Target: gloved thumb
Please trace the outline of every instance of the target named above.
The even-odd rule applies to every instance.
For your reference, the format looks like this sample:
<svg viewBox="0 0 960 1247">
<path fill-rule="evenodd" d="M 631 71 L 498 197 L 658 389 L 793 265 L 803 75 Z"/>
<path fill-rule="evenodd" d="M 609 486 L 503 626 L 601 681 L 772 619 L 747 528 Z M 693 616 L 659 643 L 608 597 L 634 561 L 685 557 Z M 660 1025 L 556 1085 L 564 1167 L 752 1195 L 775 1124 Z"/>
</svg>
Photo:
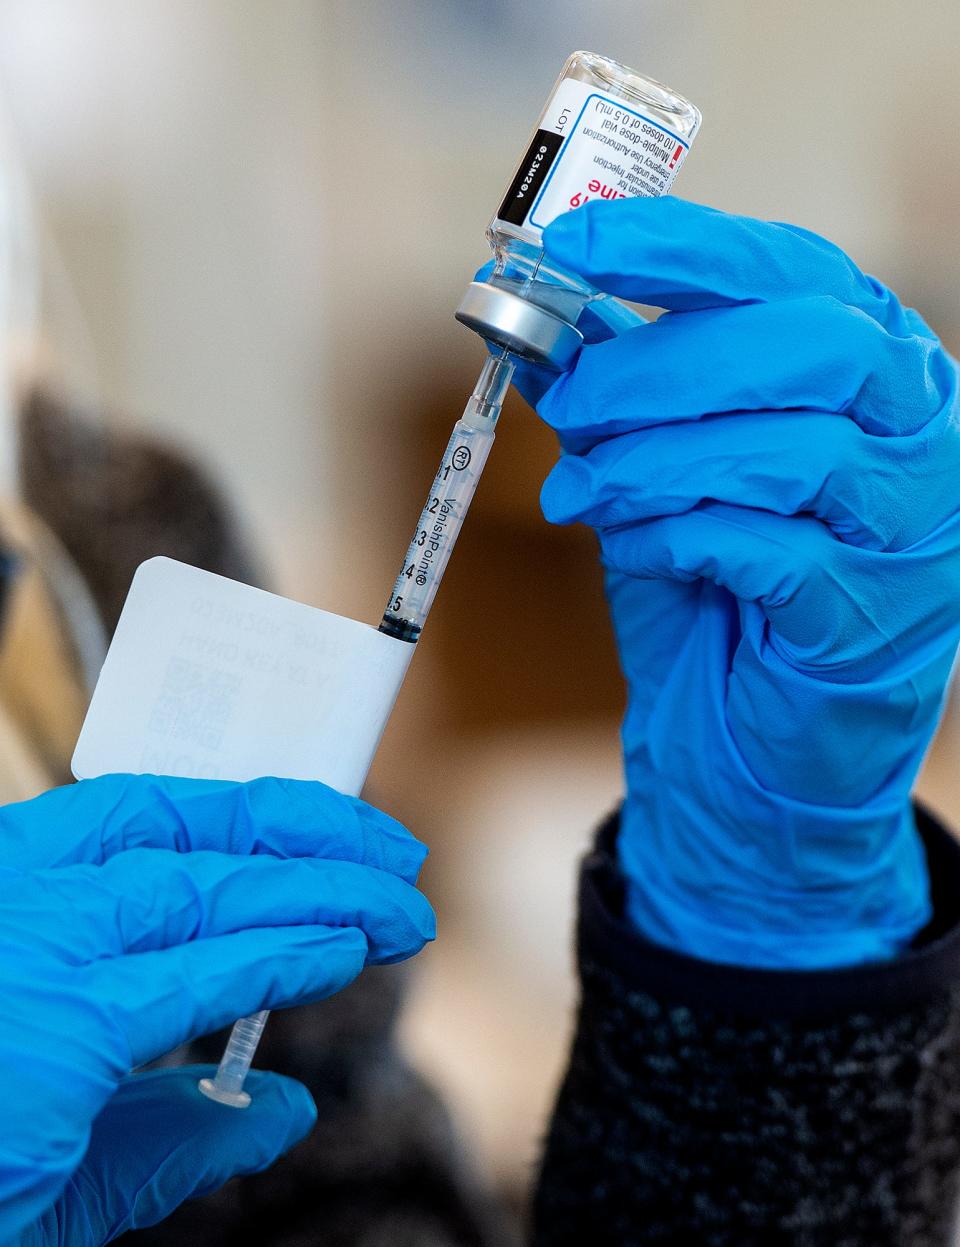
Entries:
<svg viewBox="0 0 960 1247">
<path fill-rule="evenodd" d="M 232 1177 L 265 1169 L 309 1132 L 316 1119 L 316 1110 L 308 1089 L 292 1079 L 252 1070 L 245 1086 L 253 1099 L 245 1110 L 223 1106 L 203 1096 L 197 1088 L 199 1078 L 212 1074 L 212 1067 L 190 1066 L 152 1071 L 126 1078 L 94 1124 L 87 1154 L 59 1200 L 57 1211 L 63 1242 L 81 1241 L 104 1244 L 127 1230 L 153 1225 L 165 1218 L 185 1200 L 214 1191 Z"/>
</svg>

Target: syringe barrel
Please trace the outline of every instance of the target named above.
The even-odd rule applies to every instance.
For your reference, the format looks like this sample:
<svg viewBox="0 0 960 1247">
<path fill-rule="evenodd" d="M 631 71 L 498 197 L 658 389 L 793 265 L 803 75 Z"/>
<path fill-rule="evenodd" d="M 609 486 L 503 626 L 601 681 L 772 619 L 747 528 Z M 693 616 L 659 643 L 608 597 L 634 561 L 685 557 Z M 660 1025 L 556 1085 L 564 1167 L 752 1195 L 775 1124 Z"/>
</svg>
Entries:
<svg viewBox="0 0 960 1247">
<path fill-rule="evenodd" d="M 507 355 L 497 355 L 487 360 L 461 419 L 455 424 L 393 589 L 380 625 L 380 630 L 399 639 L 416 642 L 432 605 L 461 527 L 474 495 L 495 437 L 495 425 L 515 366 Z"/>
<path fill-rule="evenodd" d="M 455 424 L 429 497 L 419 517 L 415 534 L 407 550 L 403 566 L 394 584 L 381 627 L 381 631 L 390 631 L 388 624 L 395 621 L 396 629 L 393 634 L 405 640 L 414 641 L 418 638 L 442 579 L 464 516 L 470 505 L 494 439 L 494 427 L 482 428 L 472 427 L 461 419 Z"/>
</svg>

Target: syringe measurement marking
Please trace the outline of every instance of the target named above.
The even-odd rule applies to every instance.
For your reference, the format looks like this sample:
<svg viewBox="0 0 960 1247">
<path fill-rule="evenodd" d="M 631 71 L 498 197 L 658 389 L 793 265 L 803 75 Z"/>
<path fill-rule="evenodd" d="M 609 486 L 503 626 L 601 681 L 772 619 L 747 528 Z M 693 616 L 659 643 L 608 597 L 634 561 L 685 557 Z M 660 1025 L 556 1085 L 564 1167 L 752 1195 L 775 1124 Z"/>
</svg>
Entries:
<svg viewBox="0 0 960 1247">
<path fill-rule="evenodd" d="M 425 587 L 444 545 L 444 540 L 449 534 L 449 522 L 457 517 L 457 499 L 436 494 L 432 496 L 420 515 L 417 535 L 408 548 L 404 569 L 397 578 L 388 608 L 388 613 L 398 613 L 402 610 L 405 595 L 403 581 L 413 579 L 418 588 Z M 452 471 L 459 473 L 465 471 L 471 463 L 472 455 L 470 448 L 461 442 L 453 449 L 448 462 L 445 455 L 435 475 L 434 483 L 447 481 Z M 431 527 L 429 517 L 437 516 Z M 417 549 L 422 549 L 423 553 L 418 556 Z"/>
<path fill-rule="evenodd" d="M 416 582 L 419 586 L 426 584 L 431 562 L 439 550 L 446 530 L 447 521 L 454 515 L 454 504 L 452 499 L 442 499 L 434 497 L 426 510 L 427 514 L 439 516 L 429 534 L 426 529 L 422 530 L 416 544 L 420 547 L 425 547 L 417 573 Z M 405 573 L 410 576 L 412 568 Z"/>
<path fill-rule="evenodd" d="M 401 610 L 404 595 L 397 591 L 403 588 L 402 580 L 415 578 L 415 584 L 422 589 L 427 583 L 436 557 L 441 551 L 449 520 L 455 516 L 455 504 L 453 499 L 442 499 L 435 495 L 421 514 L 420 524 L 429 523 L 428 515 L 438 515 L 431 529 L 420 528 L 417 537 L 408 549 L 407 559 L 412 559 L 401 573 L 395 586 L 389 609 L 394 612 Z M 419 548 L 425 548 L 420 556 L 414 552 Z"/>
</svg>

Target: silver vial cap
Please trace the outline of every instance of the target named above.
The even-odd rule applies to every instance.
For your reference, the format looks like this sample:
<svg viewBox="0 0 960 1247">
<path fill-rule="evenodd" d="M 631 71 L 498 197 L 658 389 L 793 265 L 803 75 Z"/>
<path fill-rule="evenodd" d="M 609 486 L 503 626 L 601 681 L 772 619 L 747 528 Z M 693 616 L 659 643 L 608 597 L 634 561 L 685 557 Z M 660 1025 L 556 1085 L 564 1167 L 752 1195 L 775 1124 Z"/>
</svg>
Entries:
<svg viewBox="0 0 960 1247">
<path fill-rule="evenodd" d="M 472 282 L 455 314 L 457 319 L 489 341 L 523 358 L 558 371 L 565 371 L 572 366 L 584 341 L 580 331 L 563 319 L 507 290 L 481 282 Z"/>
</svg>

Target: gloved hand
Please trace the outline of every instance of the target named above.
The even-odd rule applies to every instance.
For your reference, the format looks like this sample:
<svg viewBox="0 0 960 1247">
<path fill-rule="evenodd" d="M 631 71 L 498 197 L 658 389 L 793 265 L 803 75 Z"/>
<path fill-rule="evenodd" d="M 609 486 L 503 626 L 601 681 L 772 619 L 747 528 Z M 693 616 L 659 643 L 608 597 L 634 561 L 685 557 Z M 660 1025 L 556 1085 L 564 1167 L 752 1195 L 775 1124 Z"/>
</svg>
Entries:
<svg viewBox="0 0 960 1247">
<path fill-rule="evenodd" d="M 709 959 L 748 965 L 818 967 L 889 957 L 911 940 L 929 916 L 926 864 L 911 812 L 910 789 L 938 717 L 960 633 L 960 415 L 956 368 L 922 319 L 827 241 L 795 227 L 758 222 L 665 197 L 592 204 L 558 218 L 544 234 L 548 255 L 613 295 L 670 310 L 649 325 L 614 303 L 593 304 L 585 319 L 591 338 L 572 371 L 560 377 L 524 366 L 517 384 L 560 438 L 565 453 L 543 486 L 542 507 L 551 522 L 586 522 L 597 529 L 628 697 L 623 733 L 627 789 L 619 845 L 632 919 L 653 941 Z"/>
<path fill-rule="evenodd" d="M 132 1227 L 154 1224 L 186 1198 L 211 1190 L 233 1175 L 262 1169 L 311 1129 L 315 1110 L 305 1087 L 271 1074 L 254 1074 L 252 1107 L 241 1111 L 207 1100 L 197 1089 L 198 1070 L 158 1070 L 130 1077 L 130 1071 L 190 1039 L 256 1011 L 321 999 L 348 984 L 366 964 L 397 961 L 416 953 L 435 932 L 432 910 L 413 884 L 426 852 L 400 825 L 362 802 L 315 783 L 260 779 L 247 784 L 108 775 L 0 809 L 0 1088 L 5 1120 L 0 1145 L 0 1243 L 97 1245 Z"/>
</svg>

